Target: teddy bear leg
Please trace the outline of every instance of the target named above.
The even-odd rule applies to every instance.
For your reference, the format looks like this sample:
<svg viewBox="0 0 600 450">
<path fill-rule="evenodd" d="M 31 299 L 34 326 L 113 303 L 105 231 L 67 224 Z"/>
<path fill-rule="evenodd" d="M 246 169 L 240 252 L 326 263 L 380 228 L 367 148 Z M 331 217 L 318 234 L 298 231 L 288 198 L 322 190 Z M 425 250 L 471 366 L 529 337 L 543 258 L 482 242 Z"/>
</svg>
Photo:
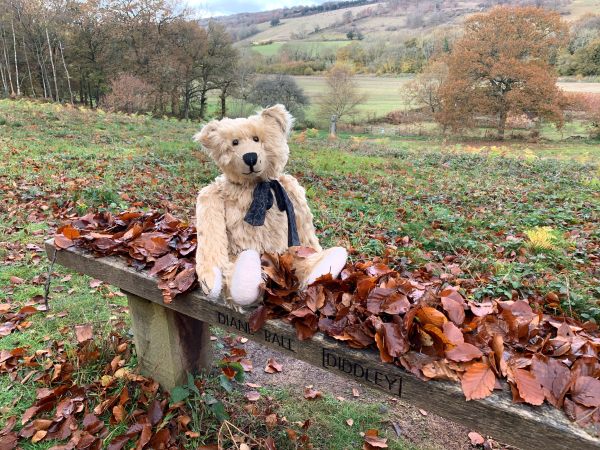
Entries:
<svg viewBox="0 0 600 450">
<path fill-rule="evenodd" d="M 230 293 L 232 299 L 235 304 L 239 306 L 248 306 L 254 303 L 260 298 L 261 292 L 262 276 L 261 261 L 259 253 L 254 250 L 246 250 L 238 255 L 233 268 L 229 285 Z"/>
<path fill-rule="evenodd" d="M 338 276 L 346 264 L 348 255 L 346 249 L 339 247 L 333 247 L 311 256 L 307 258 L 300 264 L 305 265 L 296 272 L 300 274 L 304 273 L 308 275 L 299 277 L 302 281 L 302 287 L 305 287 L 311 284 L 317 279 L 322 276 L 329 273 L 335 278 Z"/>
</svg>

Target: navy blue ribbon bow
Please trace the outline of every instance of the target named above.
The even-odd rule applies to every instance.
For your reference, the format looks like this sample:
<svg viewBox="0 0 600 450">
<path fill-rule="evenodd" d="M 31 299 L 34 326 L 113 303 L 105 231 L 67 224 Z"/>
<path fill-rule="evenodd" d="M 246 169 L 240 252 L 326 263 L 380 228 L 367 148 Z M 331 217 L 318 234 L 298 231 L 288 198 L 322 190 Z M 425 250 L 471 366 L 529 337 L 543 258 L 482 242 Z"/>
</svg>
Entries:
<svg viewBox="0 0 600 450">
<path fill-rule="evenodd" d="M 261 226 L 264 224 L 266 213 L 273 205 L 273 192 L 274 192 L 277 205 L 280 211 L 285 211 L 287 216 L 288 234 L 288 247 L 295 246 L 299 246 L 300 242 L 297 229 L 293 205 L 282 185 L 276 180 L 271 180 L 258 183 L 253 192 L 253 200 L 247 213 L 243 220 L 251 225 L 256 226 Z"/>
</svg>

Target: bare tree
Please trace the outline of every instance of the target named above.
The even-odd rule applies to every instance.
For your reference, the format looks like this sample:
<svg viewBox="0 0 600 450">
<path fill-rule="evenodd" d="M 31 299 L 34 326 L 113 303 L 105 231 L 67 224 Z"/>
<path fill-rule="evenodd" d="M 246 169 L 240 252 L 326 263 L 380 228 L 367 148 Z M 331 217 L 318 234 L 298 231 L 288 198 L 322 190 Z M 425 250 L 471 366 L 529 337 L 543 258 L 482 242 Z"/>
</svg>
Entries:
<svg viewBox="0 0 600 450">
<path fill-rule="evenodd" d="M 23 33 L 22 37 L 23 51 L 25 58 L 28 73 L 28 77 L 30 81 L 31 93 L 34 98 L 36 97 L 36 94 L 33 81 L 30 65 L 28 55 L 27 48 L 25 42 L 25 37 Z"/>
<path fill-rule="evenodd" d="M 15 93 L 14 87 L 12 81 L 11 67 L 8 56 L 6 42 L 4 29 L 0 26 L 0 32 L 2 36 L 3 49 L 4 61 L 7 71 L 8 77 L 8 83 L 10 87 L 11 95 L 14 95 Z"/>
<path fill-rule="evenodd" d="M 338 64 L 329 70 L 326 78 L 327 90 L 318 101 L 318 116 L 324 120 L 329 120 L 334 114 L 339 122 L 345 119 L 356 115 L 358 111 L 358 106 L 366 101 L 367 95 L 359 92 L 354 76 L 353 70 L 349 65 Z"/>
<path fill-rule="evenodd" d="M 440 88 L 448 76 L 448 69 L 447 64 L 443 61 L 432 60 L 428 65 L 423 72 L 407 83 L 403 90 L 405 95 L 413 106 L 420 107 L 426 107 L 433 114 L 439 111 L 441 107 L 441 101 L 439 92 Z"/>
<path fill-rule="evenodd" d="M 4 73 L 4 69 L 0 59 L 0 76 L 2 80 L 3 86 L 4 96 L 8 96 L 9 95 L 9 91 L 6 78 Z"/>
<path fill-rule="evenodd" d="M 67 82 L 69 94 L 70 96 L 70 103 L 74 105 L 74 99 L 72 90 L 71 85 L 71 78 L 65 61 L 62 42 L 60 40 L 59 43 L 59 48 L 62 60 L 63 65 L 66 75 Z"/>
<path fill-rule="evenodd" d="M 60 100 L 58 87 L 55 67 L 53 57 L 53 52 L 52 47 L 49 36 L 48 30 L 47 26 L 45 29 L 50 59 L 53 74 L 54 84 L 55 89 L 56 101 L 59 102 Z"/>
<path fill-rule="evenodd" d="M 11 19 L 11 24 L 13 39 L 14 60 L 15 68 L 15 79 L 17 90 L 17 96 L 20 96 L 21 94 L 18 65 L 17 51 L 16 38 L 14 26 L 14 20 Z"/>
</svg>

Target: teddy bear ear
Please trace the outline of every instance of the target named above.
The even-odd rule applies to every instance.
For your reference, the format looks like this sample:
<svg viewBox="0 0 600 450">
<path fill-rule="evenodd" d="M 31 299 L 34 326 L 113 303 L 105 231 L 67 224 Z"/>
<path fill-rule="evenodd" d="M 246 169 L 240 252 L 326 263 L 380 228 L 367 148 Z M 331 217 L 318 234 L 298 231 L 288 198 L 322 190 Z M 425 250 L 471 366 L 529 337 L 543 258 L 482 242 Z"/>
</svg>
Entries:
<svg viewBox="0 0 600 450">
<path fill-rule="evenodd" d="M 211 121 L 202 127 L 201 131 L 197 133 L 193 136 L 193 140 L 199 143 L 206 148 L 211 148 L 212 146 L 211 144 L 214 139 L 216 135 L 217 130 L 217 126 L 215 121 Z"/>
<path fill-rule="evenodd" d="M 282 132 L 287 136 L 288 136 L 292 128 L 294 122 L 294 118 L 287 110 L 283 104 L 277 104 L 273 106 L 263 110 L 261 113 L 261 117 L 265 120 L 269 120 L 273 121 L 280 127 Z"/>
</svg>

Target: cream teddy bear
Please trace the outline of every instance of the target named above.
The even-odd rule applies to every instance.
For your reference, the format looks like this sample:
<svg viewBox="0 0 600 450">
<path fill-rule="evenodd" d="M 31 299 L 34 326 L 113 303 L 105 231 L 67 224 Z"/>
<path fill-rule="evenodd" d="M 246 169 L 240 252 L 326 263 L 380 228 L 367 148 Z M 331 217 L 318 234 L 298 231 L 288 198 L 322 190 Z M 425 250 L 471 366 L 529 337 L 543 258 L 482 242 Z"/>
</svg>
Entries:
<svg viewBox="0 0 600 450">
<path fill-rule="evenodd" d="M 305 191 L 294 177 L 283 172 L 290 154 L 287 140 L 294 120 L 283 105 L 276 105 L 248 118 L 212 120 L 193 138 L 201 144 L 223 173 L 198 194 L 196 214 L 198 237 L 196 268 L 202 291 L 211 298 L 218 298 L 223 291 L 228 300 L 239 306 L 249 306 L 261 298 L 263 281 L 260 255 L 265 252 L 282 253 L 292 246 L 312 247 L 317 252 L 305 258 L 296 258 L 293 268 L 303 288 L 329 272 L 336 278 L 346 264 L 347 251 L 339 247 L 322 250 L 315 232 L 312 215 L 305 196 Z"/>
</svg>

